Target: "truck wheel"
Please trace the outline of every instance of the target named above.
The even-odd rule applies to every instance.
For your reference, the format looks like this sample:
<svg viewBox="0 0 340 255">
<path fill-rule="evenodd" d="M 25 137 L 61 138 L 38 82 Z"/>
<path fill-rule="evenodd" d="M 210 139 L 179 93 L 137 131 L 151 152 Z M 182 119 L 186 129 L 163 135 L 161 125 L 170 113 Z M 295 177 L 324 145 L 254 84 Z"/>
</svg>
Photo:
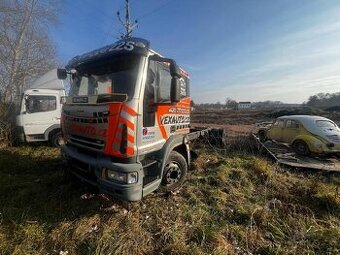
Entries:
<svg viewBox="0 0 340 255">
<path fill-rule="evenodd" d="M 186 161 L 184 157 L 179 153 L 175 151 L 171 151 L 169 156 L 167 160 L 164 168 L 162 181 L 161 185 L 160 190 L 166 192 L 173 191 L 180 187 L 181 185 L 184 181 L 187 174 L 188 168 L 187 162 Z"/>
<path fill-rule="evenodd" d="M 298 140 L 293 143 L 293 148 L 297 154 L 304 156 L 308 156 L 310 153 L 310 151 L 307 144 L 303 141 L 302 140 Z"/>
<path fill-rule="evenodd" d="M 51 136 L 50 141 L 50 142 L 53 147 L 55 147 L 59 148 L 62 144 L 63 143 L 63 139 L 61 133 L 62 132 L 57 132 Z"/>
</svg>

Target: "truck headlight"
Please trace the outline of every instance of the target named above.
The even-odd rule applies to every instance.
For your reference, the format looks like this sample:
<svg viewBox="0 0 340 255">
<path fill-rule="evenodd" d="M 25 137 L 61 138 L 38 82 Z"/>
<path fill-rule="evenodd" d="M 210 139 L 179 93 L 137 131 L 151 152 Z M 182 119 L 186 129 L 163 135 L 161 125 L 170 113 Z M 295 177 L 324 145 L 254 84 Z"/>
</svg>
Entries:
<svg viewBox="0 0 340 255">
<path fill-rule="evenodd" d="M 138 173 L 136 172 L 128 173 L 124 173 L 111 170 L 107 170 L 107 177 L 108 179 L 123 183 L 131 184 L 139 182 L 138 181 Z"/>
<path fill-rule="evenodd" d="M 133 173 L 128 173 L 127 176 L 127 183 L 131 184 L 133 183 L 137 183 L 138 179 L 138 173 L 136 172 L 131 172 Z"/>
</svg>

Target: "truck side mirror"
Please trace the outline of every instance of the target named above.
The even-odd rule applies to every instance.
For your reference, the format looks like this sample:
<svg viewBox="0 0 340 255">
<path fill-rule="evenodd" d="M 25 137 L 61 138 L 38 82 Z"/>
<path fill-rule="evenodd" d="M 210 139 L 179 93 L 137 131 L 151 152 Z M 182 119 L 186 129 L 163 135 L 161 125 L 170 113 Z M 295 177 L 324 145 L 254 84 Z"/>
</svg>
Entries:
<svg viewBox="0 0 340 255">
<path fill-rule="evenodd" d="M 181 77 L 181 72 L 179 67 L 174 60 L 171 59 L 169 69 L 170 67 L 170 73 L 172 77 Z"/>
<path fill-rule="evenodd" d="M 171 98 L 171 102 L 179 102 L 181 98 L 181 85 L 179 77 L 173 76 L 171 80 L 171 92 L 170 94 Z"/>
<path fill-rule="evenodd" d="M 59 69 L 58 67 L 57 71 L 57 75 L 58 79 L 63 80 L 65 80 L 67 77 L 67 73 L 66 69 Z"/>
<path fill-rule="evenodd" d="M 60 99 L 60 104 L 65 104 L 66 102 L 66 96 L 61 96 Z"/>
</svg>

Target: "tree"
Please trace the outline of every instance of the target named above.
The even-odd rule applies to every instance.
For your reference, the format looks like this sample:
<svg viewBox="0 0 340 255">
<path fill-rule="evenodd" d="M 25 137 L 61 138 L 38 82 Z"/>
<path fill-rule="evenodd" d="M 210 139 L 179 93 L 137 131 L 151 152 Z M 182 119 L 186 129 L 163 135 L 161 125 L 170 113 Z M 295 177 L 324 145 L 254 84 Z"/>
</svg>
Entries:
<svg viewBox="0 0 340 255">
<path fill-rule="evenodd" d="M 0 94 L 2 103 L 20 102 L 20 98 L 26 85 L 31 81 L 56 66 L 56 51 L 48 33 L 48 27 L 52 25 L 56 25 L 58 20 L 57 13 L 57 7 L 55 1 L 49 0 L 42 1 L 36 0 L 2 0 L 0 4 Z"/>
<path fill-rule="evenodd" d="M 225 104 L 227 108 L 232 109 L 237 109 L 237 102 L 234 100 L 228 97 L 227 97 L 225 101 Z"/>
<path fill-rule="evenodd" d="M 326 108 L 336 106 L 340 106 L 340 94 L 339 92 L 337 93 L 319 93 L 315 95 L 309 97 L 309 98 L 306 104 L 309 106 L 324 108 Z"/>
</svg>

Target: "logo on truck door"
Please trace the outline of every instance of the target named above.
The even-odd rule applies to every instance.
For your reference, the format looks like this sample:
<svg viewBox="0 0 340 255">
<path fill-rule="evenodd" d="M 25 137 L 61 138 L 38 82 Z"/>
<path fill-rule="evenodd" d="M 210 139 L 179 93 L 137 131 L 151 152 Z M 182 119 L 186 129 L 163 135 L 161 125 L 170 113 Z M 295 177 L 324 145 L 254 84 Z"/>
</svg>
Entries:
<svg viewBox="0 0 340 255">
<path fill-rule="evenodd" d="M 190 121 L 190 116 L 180 115 L 166 115 L 161 117 L 161 123 L 162 125 L 177 124 L 189 123 Z"/>
<path fill-rule="evenodd" d="M 142 131 L 143 136 L 142 138 L 143 140 L 147 140 L 155 138 L 155 131 L 153 131 L 146 127 L 144 127 Z"/>
</svg>

